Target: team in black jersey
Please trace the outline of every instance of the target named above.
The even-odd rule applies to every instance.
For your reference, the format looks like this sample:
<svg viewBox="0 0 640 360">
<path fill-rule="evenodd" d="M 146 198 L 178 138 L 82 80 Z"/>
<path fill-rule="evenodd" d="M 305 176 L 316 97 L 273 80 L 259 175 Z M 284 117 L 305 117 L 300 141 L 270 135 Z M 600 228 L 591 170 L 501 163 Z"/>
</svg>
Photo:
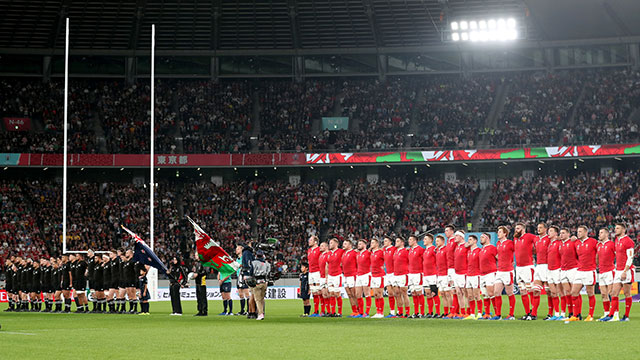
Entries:
<svg viewBox="0 0 640 360">
<path fill-rule="evenodd" d="M 149 295 L 146 285 L 146 274 L 149 267 L 139 263 L 134 259 L 132 250 L 120 250 L 98 255 L 89 249 L 86 260 L 84 254 L 73 254 L 35 260 L 18 256 L 12 256 L 5 261 L 5 287 L 8 297 L 9 307 L 4 311 L 70 313 L 73 294 L 77 313 L 138 313 L 138 290 L 140 290 L 140 299 L 148 301 Z M 89 312 L 89 294 L 94 308 Z M 142 311 L 148 313 L 148 302 Z M 129 302 L 129 311 L 127 311 L 125 297 Z M 140 282 L 144 277 L 144 285 Z"/>
</svg>

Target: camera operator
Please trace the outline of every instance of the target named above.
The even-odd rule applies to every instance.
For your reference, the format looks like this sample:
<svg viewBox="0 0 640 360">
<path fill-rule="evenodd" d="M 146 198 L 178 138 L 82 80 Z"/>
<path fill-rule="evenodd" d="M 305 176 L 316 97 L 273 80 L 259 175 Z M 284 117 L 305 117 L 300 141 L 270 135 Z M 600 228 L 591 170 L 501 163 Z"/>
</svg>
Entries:
<svg viewBox="0 0 640 360">
<path fill-rule="evenodd" d="M 256 258 L 253 262 L 253 271 L 256 284 L 251 289 L 252 296 L 255 302 L 258 315 L 256 320 L 264 320 L 264 310 L 265 304 L 264 300 L 266 293 L 268 282 L 268 277 L 271 270 L 271 265 L 266 261 L 263 250 L 258 250 L 256 253 Z"/>
<path fill-rule="evenodd" d="M 242 253 L 242 261 L 241 272 L 244 280 L 251 289 L 256 286 L 257 282 L 254 276 L 253 261 L 255 260 L 252 247 L 251 248 L 252 243 L 247 244 L 238 244 L 243 248 Z M 251 291 L 251 295 L 248 302 L 248 310 L 247 319 L 257 319 L 256 309 L 255 299 L 253 295 L 253 291 Z"/>
</svg>

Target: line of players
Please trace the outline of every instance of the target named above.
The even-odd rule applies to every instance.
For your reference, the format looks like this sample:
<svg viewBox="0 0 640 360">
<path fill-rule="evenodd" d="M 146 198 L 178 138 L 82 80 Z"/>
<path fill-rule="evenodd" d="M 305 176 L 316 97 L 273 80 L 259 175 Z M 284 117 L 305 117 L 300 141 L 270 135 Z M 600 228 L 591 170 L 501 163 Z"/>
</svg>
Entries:
<svg viewBox="0 0 640 360">
<path fill-rule="evenodd" d="M 75 291 L 76 313 L 126 313 L 126 298 L 129 302 L 129 313 L 138 313 L 137 309 L 139 300 L 136 290 L 140 289 L 141 313 L 148 314 L 148 301 L 150 297 L 146 285 L 146 274 L 149 268 L 133 260 L 133 250 L 120 249 L 99 256 L 89 249 L 86 260 L 84 254 L 72 254 L 36 260 L 12 256 L 5 262 L 6 276 L 6 290 L 8 294 L 9 307 L 4 311 L 67 313 L 71 312 L 71 298 Z M 91 289 L 93 310 L 89 310 L 86 288 Z"/>
<path fill-rule="evenodd" d="M 510 311 L 504 320 L 515 320 L 515 306 L 514 283 L 518 284 L 525 315 L 519 320 L 537 320 L 542 290 L 546 290 L 548 305 L 546 320 L 582 321 L 582 298 L 579 292 L 585 287 L 589 301 L 589 314 L 583 321 L 593 321 L 596 302 L 594 291 L 595 283 L 599 284 L 605 313 L 601 321 L 628 321 L 632 302 L 630 285 L 634 282 L 635 270 L 632 263 L 634 255 L 634 243 L 626 234 L 626 224 L 615 224 L 615 235 L 613 241 L 606 227 L 598 231 L 599 240 L 588 237 L 588 228 L 582 225 L 577 228 L 577 236 L 572 236 L 569 229 L 537 224 L 537 235 L 527 233 L 524 223 L 515 223 L 513 240 L 507 239 L 510 230 L 503 225 L 497 229 L 498 243 L 492 246 L 490 234 L 484 233 L 478 239 L 474 234 L 465 239 L 465 232 L 448 225 L 443 236 L 424 235 L 423 241 L 425 248 L 421 247 L 416 236 L 410 236 L 407 243 L 401 238 L 392 239 L 385 235 L 382 245 L 375 237 L 368 245 L 364 239 L 357 241 L 357 250 L 350 241 L 344 241 L 341 249 L 336 238 L 320 243 L 316 236 L 310 236 L 308 253 L 310 289 L 314 297 L 315 312 L 309 317 L 327 316 L 342 317 L 342 303 L 341 288 L 345 288 L 352 310 L 350 317 L 369 317 L 372 293 L 375 300 L 376 312 L 373 318 L 385 318 L 383 291 L 386 286 L 390 312 L 386 317 L 437 318 L 475 320 L 481 319 L 502 320 L 502 291 L 506 292 Z M 625 297 L 625 314 L 619 319 L 619 296 L 621 289 Z M 413 301 L 413 315 L 410 311 L 409 292 Z M 425 297 L 429 309 L 425 313 Z"/>
</svg>

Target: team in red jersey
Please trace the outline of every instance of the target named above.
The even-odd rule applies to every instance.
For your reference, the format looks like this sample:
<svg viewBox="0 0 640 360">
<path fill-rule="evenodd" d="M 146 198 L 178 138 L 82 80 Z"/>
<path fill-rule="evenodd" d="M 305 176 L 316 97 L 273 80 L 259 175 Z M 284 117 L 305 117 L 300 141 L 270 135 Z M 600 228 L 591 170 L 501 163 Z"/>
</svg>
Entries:
<svg viewBox="0 0 640 360">
<path fill-rule="evenodd" d="M 608 315 L 601 319 L 601 321 L 628 321 L 632 304 L 631 291 L 631 285 L 635 280 L 635 270 L 633 265 L 634 249 L 635 244 L 626 233 L 626 225 L 621 223 L 615 224 L 615 256 L 616 266 L 614 272 L 614 278 L 610 293 L 611 299 L 611 307 Z M 620 319 L 618 313 L 619 309 L 619 296 L 621 289 L 625 297 L 625 314 Z"/>
<path fill-rule="evenodd" d="M 532 293 L 534 273 L 535 270 L 533 261 L 534 245 L 538 237 L 526 231 L 526 226 L 522 223 L 516 223 L 514 230 L 514 245 L 516 268 L 516 282 L 520 290 L 521 298 L 525 313 L 521 320 L 532 320 L 530 298 L 530 293 Z"/>
<path fill-rule="evenodd" d="M 375 300 L 376 314 L 371 317 L 373 318 L 384 318 L 384 278 L 385 274 L 384 267 L 384 252 L 380 247 L 379 239 L 371 239 L 371 253 L 370 270 L 372 278 L 371 281 L 371 286 Z"/>
<path fill-rule="evenodd" d="M 599 282 L 605 314 L 599 321 L 628 321 L 631 305 L 631 285 L 635 280 L 635 270 L 632 263 L 635 243 L 626 234 L 625 224 L 616 224 L 614 241 L 605 227 L 598 230 L 598 241 L 588 236 L 589 230 L 584 224 L 577 227 L 577 236 L 572 236 L 569 229 L 538 223 L 537 236 L 526 232 L 526 225 L 517 222 L 514 229 L 514 240 L 509 239 L 509 228 L 500 225 L 497 230 L 498 242 L 493 246 L 490 233 L 483 233 L 479 240 L 474 234 L 468 235 L 447 225 L 448 239 L 441 235 L 435 236 L 426 234 L 421 245 L 417 236 L 410 235 L 407 242 L 397 236 L 394 246 L 390 237 L 384 237 L 384 247 L 376 237 L 371 240 L 369 249 L 366 239 L 359 239 L 356 252 L 351 241 L 344 241 L 341 249 L 337 238 L 319 244 L 316 237 L 310 237 L 308 253 L 311 291 L 314 295 L 315 314 L 340 317 L 342 313 L 342 287 L 344 287 L 352 306 L 352 317 L 369 317 L 373 294 L 376 310 L 372 318 L 384 318 L 384 288 L 389 291 L 390 317 L 417 318 L 441 318 L 473 320 L 515 320 L 515 305 L 514 286 L 516 281 L 520 286 L 525 314 L 521 320 L 536 320 L 541 291 L 546 289 L 550 311 L 545 320 L 592 321 L 596 305 L 595 286 Z M 502 317 L 502 293 L 504 289 L 509 301 L 509 315 Z M 581 292 L 584 287 L 588 298 L 588 315 L 582 320 L 583 306 Z M 622 290 L 625 297 L 625 315 L 619 316 L 619 295 Z M 410 305 L 409 294 L 413 300 L 413 313 Z M 455 300 L 451 287 L 455 289 Z"/>
<path fill-rule="evenodd" d="M 425 315 L 424 311 L 425 305 L 423 290 L 423 260 L 424 248 L 418 245 L 418 237 L 411 235 L 408 239 L 409 248 L 408 251 L 408 268 L 409 272 L 408 277 L 408 283 L 409 291 L 411 292 L 414 306 L 414 314 L 410 317 L 415 318 Z"/>
</svg>

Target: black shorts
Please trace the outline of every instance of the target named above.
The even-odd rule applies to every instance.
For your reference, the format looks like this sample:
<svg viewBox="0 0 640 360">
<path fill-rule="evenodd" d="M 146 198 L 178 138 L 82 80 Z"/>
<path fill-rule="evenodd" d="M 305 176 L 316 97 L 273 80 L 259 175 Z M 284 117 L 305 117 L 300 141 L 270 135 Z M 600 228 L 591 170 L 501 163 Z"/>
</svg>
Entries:
<svg viewBox="0 0 640 360">
<path fill-rule="evenodd" d="M 231 292 L 231 282 L 225 282 L 220 285 L 220 292 L 223 293 L 227 293 Z"/>
<path fill-rule="evenodd" d="M 126 283 L 125 284 L 125 288 L 130 288 L 134 287 L 133 288 L 137 287 L 135 283 L 133 282 L 128 282 Z"/>
<path fill-rule="evenodd" d="M 301 299 L 304 300 L 308 300 L 310 299 L 310 295 L 307 293 L 301 293 L 300 296 Z"/>
<path fill-rule="evenodd" d="M 143 289 L 139 289 L 140 291 L 140 298 L 138 298 L 142 301 L 146 300 L 150 300 L 150 293 L 148 288 L 147 287 L 147 291 L 146 295 L 143 296 L 142 293 L 143 293 Z"/>
</svg>

